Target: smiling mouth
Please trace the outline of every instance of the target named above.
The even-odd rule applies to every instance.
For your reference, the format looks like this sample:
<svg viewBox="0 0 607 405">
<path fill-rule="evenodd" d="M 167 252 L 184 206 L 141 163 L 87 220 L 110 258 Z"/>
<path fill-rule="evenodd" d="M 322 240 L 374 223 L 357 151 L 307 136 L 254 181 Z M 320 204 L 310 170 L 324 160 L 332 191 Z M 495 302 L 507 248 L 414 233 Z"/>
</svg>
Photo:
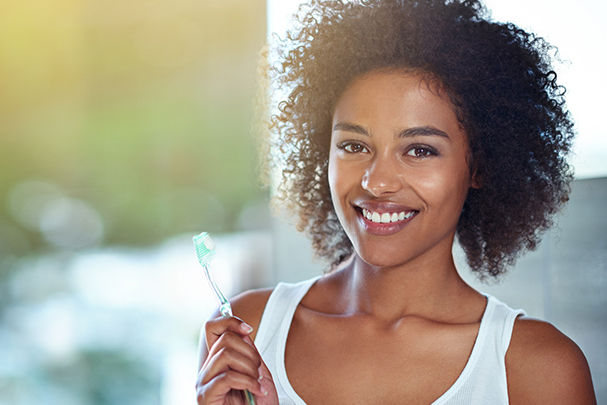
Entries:
<svg viewBox="0 0 607 405">
<path fill-rule="evenodd" d="M 393 223 L 406 220 L 410 218 L 415 215 L 419 211 L 414 211 L 394 212 L 390 213 L 386 212 L 382 213 L 375 212 L 364 208 L 362 208 L 362 214 L 366 219 L 375 223 Z"/>
</svg>

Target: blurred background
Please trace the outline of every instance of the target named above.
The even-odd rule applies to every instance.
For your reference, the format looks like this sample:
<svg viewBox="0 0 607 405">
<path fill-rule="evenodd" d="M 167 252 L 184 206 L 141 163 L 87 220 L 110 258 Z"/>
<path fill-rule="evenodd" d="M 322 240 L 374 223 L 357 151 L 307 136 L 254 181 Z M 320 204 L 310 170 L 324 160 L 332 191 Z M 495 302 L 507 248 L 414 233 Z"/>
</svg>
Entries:
<svg viewBox="0 0 607 405">
<path fill-rule="evenodd" d="M 254 123 L 254 103 L 258 58 L 266 39 L 266 0 L 189 1 L 121 0 L 5 0 L 0 3 L 0 404 L 193 404 L 198 332 L 214 303 L 195 257 L 191 236 L 204 230 L 217 234 L 219 249 L 229 240 L 229 258 L 214 263 L 223 288 L 233 292 L 240 288 L 235 279 L 252 286 L 229 270 L 259 264 L 266 256 L 249 261 L 245 254 L 253 249 L 268 250 L 269 239 L 263 231 L 269 228 L 267 193 L 259 187 L 256 170 L 257 148 L 251 134 Z"/>
<path fill-rule="evenodd" d="M 283 0 L 89 0 L 5 0 L 0 3 L 0 405 L 194 404 L 198 331 L 216 305 L 197 262 L 191 236 L 203 230 L 211 232 L 219 253 L 212 270 L 228 296 L 249 288 L 275 285 L 278 280 L 297 281 L 319 274 L 325 264 L 312 261 L 307 241 L 283 220 L 270 215 L 268 192 L 258 185 L 257 146 L 253 135 L 260 115 L 255 110 L 259 56 L 269 32 L 284 33 L 298 2 Z M 589 358 L 600 403 L 607 400 L 607 219 L 601 214 L 607 200 L 607 137 L 601 121 L 605 84 L 592 79 L 597 66 L 607 65 L 604 54 L 594 51 L 607 36 L 598 18 L 605 13 L 605 5 L 587 0 L 575 5 L 554 1 L 550 10 L 542 10 L 539 1 L 492 2 L 487 2 L 497 19 L 509 20 L 533 29 L 559 46 L 564 63 L 559 73 L 570 94 L 569 104 L 580 131 L 574 163 L 577 175 L 571 203 L 539 250 L 522 258 L 505 283 L 484 287 L 466 275 L 471 283 L 514 306 L 552 322 L 576 340 Z M 460 250 L 455 249 L 463 274 L 467 274 Z"/>
</svg>

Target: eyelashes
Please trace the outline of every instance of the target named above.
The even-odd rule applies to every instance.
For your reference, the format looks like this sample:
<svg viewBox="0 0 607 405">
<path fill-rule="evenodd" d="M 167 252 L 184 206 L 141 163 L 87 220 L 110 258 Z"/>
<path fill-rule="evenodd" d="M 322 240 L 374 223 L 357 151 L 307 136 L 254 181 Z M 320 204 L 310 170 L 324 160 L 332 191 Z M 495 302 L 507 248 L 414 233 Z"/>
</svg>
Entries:
<svg viewBox="0 0 607 405">
<path fill-rule="evenodd" d="M 368 148 L 363 144 L 359 142 L 351 141 L 346 141 L 336 145 L 338 149 L 345 151 L 345 152 L 353 154 L 369 152 Z"/>
<path fill-rule="evenodd" d="M 427 158 L 433 156 L 441 156 L 435 148 L 426 144 L 415 143 L 408 145 L 403 152 L 403 156 L 408 156 L 418 158 Z M 339 142 L 336 146 L 338 149 L 343 151 L 348 154 L 353 154 L 370 153 L 369 148 L 365 144 L 358 141 L 350 141 Z"/>
<path fill-rule="evenodd" d="M 438 151 L 434 148 L 428 145 L 411 145 L 408 149 L 406 155 L 411 156 L 422 158 L 432 156 L 439 156 Z"/>
</svg>

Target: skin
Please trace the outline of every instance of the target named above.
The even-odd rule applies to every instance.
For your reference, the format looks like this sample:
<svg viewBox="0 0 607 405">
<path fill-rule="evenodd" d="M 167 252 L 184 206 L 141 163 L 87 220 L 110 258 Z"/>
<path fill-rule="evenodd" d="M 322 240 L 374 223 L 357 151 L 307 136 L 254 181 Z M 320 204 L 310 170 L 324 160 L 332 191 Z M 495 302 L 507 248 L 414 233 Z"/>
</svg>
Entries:
<svg viewBox="0 0 607 405">
<path fill-rule="evenodd" d="M 400 71 L 376 71 L 354 80 L 341 96 L 335 106 L 329 163 L 329 180 L 333 204 L 343 227 L 353 244 L 356 252 L 341 269 L 323 277 L 313 285 L 296 310 L 287 341 L 285 357 L 287 375 L 295 391 L 309 404 L 402 404 L 429 404 L 441 396 L 459 377 L 472 350 L 486 304 L 486 298 L 465 283 L 456 271 L 451 252 L 457 222 L 469 188 L 479 186 L 468 166 L 469 152 L 467 139 L 450 104 L 419 75 Z M 596 402 L 586 360 L 577 346 L 550 324 L 520 316 L 515 323 L 511 344 L 506 356 L 509 395 L 511 404 L 592 404 Z M 233 301 L 234 310 L 242 319 L 214 319 L 208 322 L 201 338 L 200 371 L 197 386 L 199 404 L 245 403 L 236 389 L 246 388 L 258 396 L 258 403 L 275 404 L 277 400 L 272 380 L 252 342 L 271 290 L 246 292 Z M 391 224 L 378 224 L 363 218 L 363 208 L 380 214 L 405 212 L 411 218 Z M 241 328 L 244 321 L 254 329 Z"/>
</svg>

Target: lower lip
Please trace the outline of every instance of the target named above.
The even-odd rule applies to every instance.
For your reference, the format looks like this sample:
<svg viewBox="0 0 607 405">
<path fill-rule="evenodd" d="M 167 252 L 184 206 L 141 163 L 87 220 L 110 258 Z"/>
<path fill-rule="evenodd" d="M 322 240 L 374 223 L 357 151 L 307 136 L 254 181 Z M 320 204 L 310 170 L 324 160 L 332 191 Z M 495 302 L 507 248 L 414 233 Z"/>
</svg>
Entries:
<svg viewBox="0 0 607 405">
<path fill-rule="evenodd" d="M 358 218 L 360 223 L 367 233 L 372 234 L 372 235 L 385 236 L 391 235 L 396 233 L 403 229 L 412 219 L 416 217 L 417 211 L 410 217 L 406 219 L 395 222 L 385 223 L 377 223 L 367 219 L 363 216 L 361 211 L 359 210 L 358 214 Z"/>
</svg>

